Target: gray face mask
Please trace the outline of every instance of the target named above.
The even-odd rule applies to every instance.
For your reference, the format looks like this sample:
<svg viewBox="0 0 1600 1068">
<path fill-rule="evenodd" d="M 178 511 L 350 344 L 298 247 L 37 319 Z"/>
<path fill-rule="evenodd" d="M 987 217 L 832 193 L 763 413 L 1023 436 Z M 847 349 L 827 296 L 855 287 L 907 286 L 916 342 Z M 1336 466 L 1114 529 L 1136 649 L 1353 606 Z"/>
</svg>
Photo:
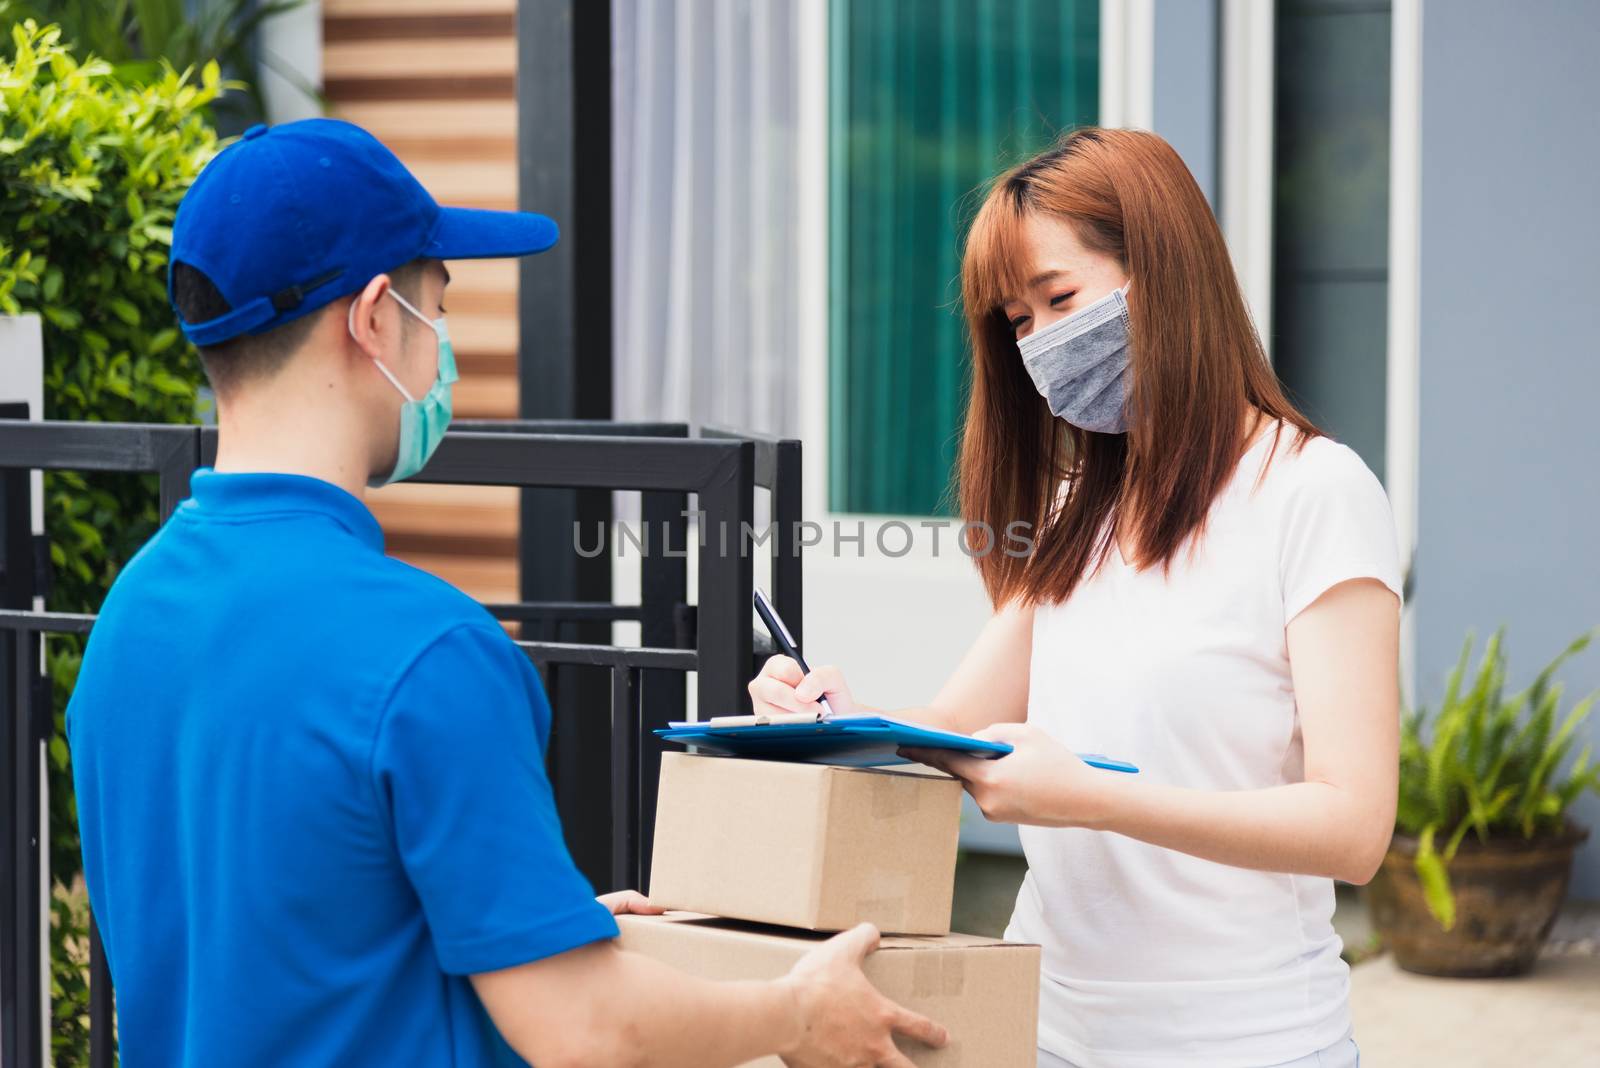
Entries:
<svg viewBox="0 0 1600 1068">
<path fill-rule="evenodd" d="M 1125 285 L 1086 307 L 1017 342 L 1026 369 L 1054 415 L 1083 430 L 1101 433 L 1124 433 L 1128 429 L 1124 410 L 1129 362 L 1129 319 Z"/>
</svg>

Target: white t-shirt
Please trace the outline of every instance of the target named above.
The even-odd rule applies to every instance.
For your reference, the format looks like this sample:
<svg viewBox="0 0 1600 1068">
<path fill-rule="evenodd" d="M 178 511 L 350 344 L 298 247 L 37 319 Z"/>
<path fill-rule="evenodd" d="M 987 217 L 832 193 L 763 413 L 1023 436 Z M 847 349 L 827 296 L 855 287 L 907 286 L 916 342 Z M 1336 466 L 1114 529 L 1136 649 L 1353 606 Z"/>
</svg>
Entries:
<svg viewBox="0 0 1600 1068">
<path fill-rule="evenodd" d="M 1303 748 L 1285 636 L 1286 624 L 1334 584 L 1371 576 L 1399 594 L 1401 582 L 1395 527 L 1383 487 L 1352 450 L 1322 437 L 1292 451 L 1293 428 L 1285 428 L 1263 477 L 1275 434 L 1254 443 L 1214 503 L 1194 556 L 1181 549 L 1168 572 L 1130 568 L 1117 550 L 1061 604 L 1035 607 L 1028 720 L 1076 751 L 1102 752 L 1139 764 L 1143 779 L 1203 790 L 1253 790 L 1303 780 Z M 1252 1068 L 1294 1060 L 1339 1041 L 1350 1028 L 1347 969 L 1331 921 L 1335 895 L 1329 878 L 1238 869 L 1103 831 L 1022 827 L 1021 838 L 1030 867 L 1006 936 L 1043 945 L 1040 1046 L 1084 1068 L 1162 1068 L 1180 1065 Z"/>
</svg>

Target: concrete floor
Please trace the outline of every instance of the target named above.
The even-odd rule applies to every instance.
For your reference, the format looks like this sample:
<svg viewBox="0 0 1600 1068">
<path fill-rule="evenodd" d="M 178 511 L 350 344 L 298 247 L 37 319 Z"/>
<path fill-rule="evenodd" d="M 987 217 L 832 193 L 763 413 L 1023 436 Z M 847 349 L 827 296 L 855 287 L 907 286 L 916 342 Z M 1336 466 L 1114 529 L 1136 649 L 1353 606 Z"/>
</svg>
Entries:
<svg viewBox="0 0 1600 1068">
<path fill-rule="evenodd" d="M 1546 955 L 1528 976 L 1505 979 L 1469 980 L 1422 977 L 1400 971 L 1386 953 L 1355 966 L 1352 971 L 1352 1011 L 1364 1068 L 1407 1068 L 1436 1065 L 1454 1068 L 1503 1068 L 1517 1064 L 1571 1068 L 1600 1064 L 1600 956 Z"/>
<path fill-rule="evenodd" d="M 1510 979 L 1464 980 L 1424 977 L 1402 972 L 1378 946 L 1358 891 L 1341 885 L 1334 920 L 1352 962 L 1352 1011 L 1364 1068 L 1498 1068 L 1522 1064 L 1566 1068 L 1600 1066 L 1600 902 L 1572 903 L 1560 918 L 1538 966 L 1529 976 Z M 994 935 L 1003 933 L 1025 867 L 1020 857 L 964 852 L 957 869 L 953 922 L 955 930 Z"/>
</svg>

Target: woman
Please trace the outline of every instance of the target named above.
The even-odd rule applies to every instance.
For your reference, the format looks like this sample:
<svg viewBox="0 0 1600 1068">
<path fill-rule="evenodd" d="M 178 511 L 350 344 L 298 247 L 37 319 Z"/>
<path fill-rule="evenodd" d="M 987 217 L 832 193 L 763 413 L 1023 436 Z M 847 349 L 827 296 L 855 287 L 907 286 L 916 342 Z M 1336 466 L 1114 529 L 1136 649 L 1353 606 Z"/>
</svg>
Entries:
<svg viewBox="0 0 1600 1068">
<path fill-rule="evenodd" d="M 960 468 L 960 504 L 971 531 L 1029 530 L 1027 554 L 989 535 L 977 562 L 995 613 L 932 704 L 895 715 L 1012 744 L 1014 752 L 994 762 L 930 751 L 911 754 L 960 778 L 989 818 L 1018 823 L 1029 866 L 1007 936 L 1043 945 L 1039 1064 L 1119 1067 L 1355 1065 L 1346 969 L 1331 922 L 1334 878 L 1364 884 L 1377 868 L 1391 833 L 1397 780 L 1399 567 L 1393 521 L 1381 485 L 1353 452 L 1321 435 L 1286 399 L 1263 354 L 1210 208 L 1175 151 L 1149 132 L 1083 129 L 995 181 L 967 236 L 961 276 L 974 365 Z M 757 711 L 814 711 L 824 695 L 836 716 L 864 711 L 835 667 L 803 675 L 792 661 L 774 657 L 749 687 Z M 1112 753 L 1142 766 L 1139 776 L 1090 769 L 1073 750 Z"/>
</svg>

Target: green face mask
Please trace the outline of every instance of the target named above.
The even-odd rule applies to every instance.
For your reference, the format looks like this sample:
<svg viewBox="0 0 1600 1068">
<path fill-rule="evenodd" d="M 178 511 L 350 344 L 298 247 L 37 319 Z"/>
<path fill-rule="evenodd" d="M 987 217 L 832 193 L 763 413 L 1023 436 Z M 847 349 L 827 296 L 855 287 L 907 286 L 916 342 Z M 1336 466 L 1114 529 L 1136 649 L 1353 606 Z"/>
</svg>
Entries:
<svg viewBox="0 0 1600 1068">
<path fill-rule="evenodd" d="M 410 313 L 429 325 L 436 333 L 438 340 L 438 371 L 435 382 L 421 401 L 415 399 L 386 366 L 375 358 L 373 362 L 405 399 L 400 412 L 400 430 L 395 468 L 387 476 L 370 480 L 369 486 L 376 487 L 408 478 L 421 470 L 442 440 L 452 417 L 452 400 L 451 385 L 459 379 L 445 317 L 431 321 L 391 288 L 387 291 Z"/>
</svg>

